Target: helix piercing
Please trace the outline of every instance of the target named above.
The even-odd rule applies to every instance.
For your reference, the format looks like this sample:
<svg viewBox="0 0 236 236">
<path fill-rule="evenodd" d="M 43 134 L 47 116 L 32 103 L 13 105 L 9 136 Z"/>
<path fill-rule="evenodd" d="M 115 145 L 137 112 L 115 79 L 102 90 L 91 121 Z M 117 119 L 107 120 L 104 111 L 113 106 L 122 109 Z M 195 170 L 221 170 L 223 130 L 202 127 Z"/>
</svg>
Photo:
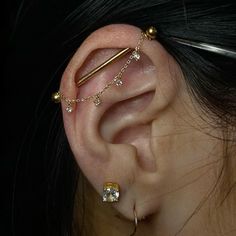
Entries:
<svg viewBox="0 0 236 236">
<path fill-rule="evenodd" d="M 142 44 L 145 39 L 152 40 L 156 38 L 157 32 L 156 28 L 151 26 L 145 32 L 141 31 L 141 35 L 139 40 L 135 49 L 127 48 L 124 49 L 117 53 L 87 74 L 81 78 L 77 81 L 75 81 L 77 87 L 81 86 L 83 84 L 93 77 L 94 75 L 103 69 L 107 66 L 116 61 L 120 58 L 124 56 L 128 53 L 131 52 L 131 54 L 124 65 L 112 80 L 105 85 L 102 90 L 93 95 L 91 95 L 87 97 L 77 98 L 71 99 L 65 96 L 62 92 L 58 91 L 58 92 L 52 94 L 52 99 L 55 103 L 59 103 L 63 101 L 67 104 L 66 109 L 67 112 L 70 113 L 73 111 L 73 104 L 83 102 L 90 101 L 92 100 L 95 105 L 95 106 L 99 106 L 102 102 L 101 97 L 106 91 L 114 85 L 119 86 L 123 85 L 122 77 L 124 73 L 129 66 L 130 64 L 133 60 L 137 61 L 140 60 L 141 55 L 140 54 L 140 49 L 142 45 Z"/>
</svg>

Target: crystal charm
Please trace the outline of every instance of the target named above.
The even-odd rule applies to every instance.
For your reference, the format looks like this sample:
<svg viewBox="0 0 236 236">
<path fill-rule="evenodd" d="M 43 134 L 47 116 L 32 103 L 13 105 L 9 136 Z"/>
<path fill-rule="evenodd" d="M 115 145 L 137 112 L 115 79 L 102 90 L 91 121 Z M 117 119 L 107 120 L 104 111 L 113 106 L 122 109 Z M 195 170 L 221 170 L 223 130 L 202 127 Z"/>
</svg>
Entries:
<svg viewBox="0 0 236 236">
<path fill-rule="evenodd" d="M 140 55 L 137 51 L 133 51 L 132 54 L 134 59 L 137 61 L 140 59 Z"/>
<path fill-rule="evenodd" d="M 116 86 L 120 86 L 123 85 L 123 81 L 121 79 L 117 79 L 115 82 Z"/>
<path fill-rule="evenodd" d="M 103 202 L 118 202 L 119 200 L 119 185 L 115 183 L 105 183 L 103 189 Z"/>
<path fill-rule="evenodd" d="M 72 106 L 70 104 L 66 107 L 66 111 L 69 113 L 71 113 L 73 110 Z"/>
<path fill-rule="evenodd" d="M 95 106 L 99 106 L 101 104 L 101 100 L 99 96 L 96 96 L 96 97 L 93 102 L 94 102 Z"/>
</svg>

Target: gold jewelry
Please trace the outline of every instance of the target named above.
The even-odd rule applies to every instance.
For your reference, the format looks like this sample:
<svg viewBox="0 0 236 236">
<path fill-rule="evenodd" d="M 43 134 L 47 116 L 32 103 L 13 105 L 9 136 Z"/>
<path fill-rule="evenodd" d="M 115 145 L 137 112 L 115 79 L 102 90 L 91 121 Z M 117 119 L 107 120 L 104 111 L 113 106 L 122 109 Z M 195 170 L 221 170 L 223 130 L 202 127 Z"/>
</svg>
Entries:
<svg viewBox="0 0 236 236">
<path fill-rule="evenodd" d="M 129 65 L 133 60 L 137 61 L 140 60 L 141 55 L 140 54 L 140 49 L 144 40 L 146 39 L 151 40 L 155 39 L 157 32 L 157 30 L 153 27 L 149 27 L 144 33 L 142 30 L 140 38 L 134 50 L 127 48 L 124 49 L 113 56 L 100 65 L 77 81 L 75 81 L 75 82 L 78 87 L 85 83 L 87 81 L 92 78 L 92 76 L 109 65 L 129 52 L 131 52 L 131 54 L 124 65 L 120 70 L 118 74 L 109 82 L 108 82 L 102 90 L 98 92 L 94 95 L 91 95 L 87 97 L 78 98 L 76 99 L 70 99 L 65 96 L 60 91 L 53 94 L 52 96 L 52 100 L 56 103 L 58 103 L 62 101 L 66 102 L 67 106 L 66 107 L 66 111 L 70 113 L 73 111 L 73 104 L 79 103 L 82 102 L 90 101 L 92 100 L 94 102 L 95 106 L 99 106 L 102 102 L 101 97 L 112 85 L 120 86 L 123 84 L 122 77 Z"/>
<path fill-rule="evenodd" d="M 89 80 L 90 79 L 97 73 L 110 64 L 114 62 L 128 53 L 132 51 L 132 49 L 130 48 L 125 48 L 120 51 L 107 60 L 97 67 L 87 74 L 85 75 L 77 81 L 78 80 L 75 80 L 76 86 L 79 87 Z"/>
<path fill-rule="evenodd" d="M 154 27 L 152 26 L 148 28 L 145 32 L 147 39 L 152 40 L 156 38 L 157 33 L 157 29 Z"/>
<path fill-rule="evenodd" d="M 118 202 L 119 200 L 120 192 L 120 188 L 118 184 L 117 183 L 107 182 L 106 182 L 103 187 L 103 199 L 102 197 L 103 202 Z"/>
<path fill-rule="evenodd" d="M 118 59 L 122 57 L 128 53 L 132 51 L 132 49 L 130 48 L 125 48 L 117 53 L 97 67 L 87 74 L 85 75 L 77 81 L 78 80 L 74 80 L 78 88 L 79 87 L 89 80 L 93 76 L 100 71 L 105 67 L 114 62 Z M 157 32 L 156 28 L 151 26 L 145 32 L 145 36 L 150 40 L 155 39 L 156 37 Z"/>
<path fill-rule="evenodd" d="M 135 209 L 135 206 L 133 211 L 134 215 L 134 230 L 132 234 L 129 236 L 134 236 L 136 233 L 138 225 L 138 220 L 137 213 Z"/>
</svg>

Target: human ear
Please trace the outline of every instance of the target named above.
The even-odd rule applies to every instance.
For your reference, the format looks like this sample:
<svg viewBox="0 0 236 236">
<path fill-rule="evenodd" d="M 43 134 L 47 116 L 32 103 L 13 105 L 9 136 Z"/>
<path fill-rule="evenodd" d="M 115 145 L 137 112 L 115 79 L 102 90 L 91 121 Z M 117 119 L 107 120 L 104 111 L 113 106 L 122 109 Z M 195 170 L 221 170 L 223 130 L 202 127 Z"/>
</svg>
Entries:
<svg viewBox="0 0 236 236">
<path fill-rule="evenodd" d="M 170 104 L 174 102 L 178 92 L 178 81 L 174 81 L 172 71 L 178 70 L 177 64 L 164 48 L 156 41 L 144 40 L 140 51 L 141 57 L 139 61 L 133 61 L 123 75 L 123 86 L 112 86 L 101 96 L 102 102 L 98 107 L 92 101 L 82 102 L 74 104 L 74 111 L 70 113 L 66 112 L 66 103 L 62 102 L 63 117 L 65 129 L 71 149 L 78 164 L 86 177 L 99 194 L 102 195 L 104 183 L 109 182 L 118 183 L 120 187 L 120 200 L 113 205 L 122 215 L 129 219 L 134 219 L 133 212 L 135 208 L 139 219 L 157 211 L 159 204 L 157 198 L 163 179 L 163 174 L 165 170 L 165 160 L 157 159 L 153 151 L 155 144 L 153 138 L 153 125 L 157 117 L 162 115 Z M 96 75 L 82 86 L 77 88 L 75 81 L 118 51 L 123 48 L 135 48 L 140 36 L 140 29 L 133 26 L 116 24 L 104 27 L 92 33 L 84 42 L 73 56 L 64 73 L 61 83 L 60 90 L 66 97 L 73 98 L 86 97 L 99 92 L 107 85 L 120 70 L 127 59 L 128 55 Z"/>
</svg>

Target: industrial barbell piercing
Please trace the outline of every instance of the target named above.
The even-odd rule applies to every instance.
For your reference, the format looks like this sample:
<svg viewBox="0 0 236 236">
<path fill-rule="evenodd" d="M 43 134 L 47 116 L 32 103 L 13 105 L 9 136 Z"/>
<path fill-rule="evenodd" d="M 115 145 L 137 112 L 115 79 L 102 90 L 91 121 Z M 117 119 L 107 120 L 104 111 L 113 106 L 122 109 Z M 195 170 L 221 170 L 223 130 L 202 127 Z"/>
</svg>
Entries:
<svg viewBox="0 0 236 236">
<path fill-rule="evenodd" d="M 156 38 L 157 32 L 156 28 L 151 26 L 145 32 L 141 31 L 141 36 L 139 40 L 137 45 L 134 50 L 130 48 L 126 48 L 120 51 L 107 60 L 87 74 L 85 75 L 77 81 L 75 81 L 77 87 L 79 87 L 83 84 L 89 80 L 97 73 L 103 69 L 107 66 L 113 63 L 130 52 L 132 52 L 128 59 L 117 75 L 107 84 L 105 86 L 103 89 L 94 95 L 91 95 L 87 97 L 75 99 L 71 99 L 67 97 L 62 93 L 59 91 L 55 93 L 52 94 L 52 99 L 55 103 L 59 103 L 62 101 L 66 102 L 67 106 L 66 105 L 66 110 L 69 114 L 70 113 L 74 110 L 73 107 L 74 103 L 84 102 L 92 100 L 95 105 L 98 106 L 102 103 L 101 97 L 103 93 L 107 90 L 113 85 L 120 86 L 123 84 L 122 77 L 132 60 L 136 61 L 140 60 L 140 49 L 142 45 L 142 44 L 145 39 L 152 40 Z"/>
<path fill-rule="evenodd" d="M 124 56 L 128 53 L 132 51 L 132 48 L 125 48 L 117 53 L 97 67 L 90 72 L 85 75 L 81 78 L 77 80 L 76 78 L 75 82 L 77 87 L 79 87 L 89 80 L 90 79 L 97 73 L 103 69 L 107 66 L 113 63 L 119 59 Z M 145 31 L 144 35 L 147 39 L 151 40 L 156 38 L 157 31 L 155 27 L 151 26 Z"/>
<path fill-rule="evenodd" d="M 79 87 L 85 83 L 89 80 L 97 73 L 102 70 L 107 66 L 113 63 L 133 50 L 130 48 L 126 48 L 124 49 L 123 49 L 114 55 L 110 58 L 108 59 L 100 65 L 98 66 L 90 72 L 85 75 L 79 79 L 75 79 L 76 86 Z"/>
</svg>

